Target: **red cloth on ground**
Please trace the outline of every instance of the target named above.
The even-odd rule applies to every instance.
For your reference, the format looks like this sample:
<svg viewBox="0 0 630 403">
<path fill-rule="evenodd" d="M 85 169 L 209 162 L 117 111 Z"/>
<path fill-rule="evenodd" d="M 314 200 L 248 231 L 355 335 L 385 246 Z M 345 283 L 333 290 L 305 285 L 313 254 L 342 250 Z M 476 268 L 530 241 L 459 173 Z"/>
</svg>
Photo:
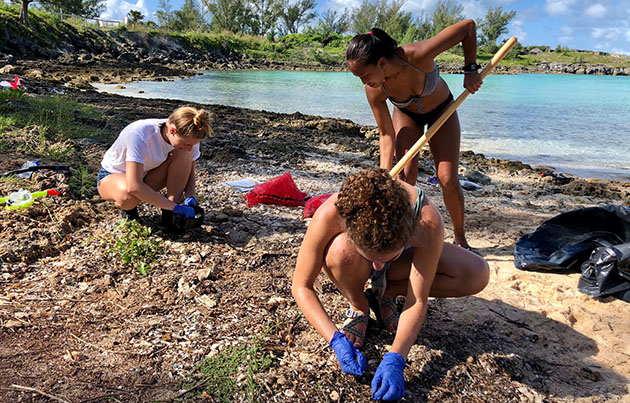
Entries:
<svg viewBox="0 0 630 403">
<path fill-rule="evenodd" d="M 291 175 L 287 172 L 264 183 L 256 185 L 246 196 L 249 208 L 259 203 L 284 205 L 289 206 L 303 206 L 306 193 L 300 191 L 295 184 Z"/>
<path fill-rule="evenodd" d="M 312 217 L 315 213 L 318 208 L 332 195 L 330 194 L 325 194 L 309 199 L 306 203 L 304 209 L 304 219 Z"/>
</svg>

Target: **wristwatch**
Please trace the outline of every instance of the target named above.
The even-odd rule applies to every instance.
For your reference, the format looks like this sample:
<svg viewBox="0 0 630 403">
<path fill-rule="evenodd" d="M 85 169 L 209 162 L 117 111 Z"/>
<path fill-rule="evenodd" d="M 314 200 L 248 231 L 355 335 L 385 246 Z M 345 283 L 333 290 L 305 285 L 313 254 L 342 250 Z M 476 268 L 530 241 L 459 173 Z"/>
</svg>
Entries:
<svg viewBox="0 0 630 403">
<path fill-rule="evenodd" d="M 467 64 L 463 67 L 463 71 L 466 72 L 474 72 L 478 71 L 481 67 L 480 65 L 475 62 L 474 62 Z"/>
</svg>

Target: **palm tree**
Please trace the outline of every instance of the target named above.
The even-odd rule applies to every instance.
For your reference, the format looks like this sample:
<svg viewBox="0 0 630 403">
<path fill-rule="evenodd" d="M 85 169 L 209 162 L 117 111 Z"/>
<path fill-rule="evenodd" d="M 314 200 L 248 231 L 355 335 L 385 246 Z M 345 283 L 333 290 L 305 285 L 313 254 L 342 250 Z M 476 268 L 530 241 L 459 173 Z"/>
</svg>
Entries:
<svg viewBox="0 0 630 403">
<path fill-rule="evenodd" d="M 134 26 L 137 24 L 142 22 L 142 21 L 145 17 L 140 11 L 134 10 L 130 10 L 127 15 L 128 23 L 129 23 Z"/>
</svg>

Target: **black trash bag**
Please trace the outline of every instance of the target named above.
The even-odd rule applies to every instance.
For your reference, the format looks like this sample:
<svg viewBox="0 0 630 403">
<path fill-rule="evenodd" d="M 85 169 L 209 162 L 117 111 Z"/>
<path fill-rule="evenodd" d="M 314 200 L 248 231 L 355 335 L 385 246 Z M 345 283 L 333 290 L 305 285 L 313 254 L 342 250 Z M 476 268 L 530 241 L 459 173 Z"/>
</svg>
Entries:
<svg viewBox="0 0 630 403">
<path fill-rule="evenodd" d="M 594 297 L 600 297 L 613 296 L 630 303 L 630 242 L 619 245 L 607 247 L 602 247 L 595 249 L 588 260 L 581 265 L 582 275 L 578 283 L 578 290 Z"/>
<path fill-rule="evenodd" d="M 514 250 L 515 264 L 517 268 L 526 270 L 579 271 L 582 263 L 588 259 L 592 251 L 598 247 L 616 245 L 630 241 L 630 207 L 616 205 L 606 205 L 608 206 L 585 208 L 561 214 L 546 221 L 532 233 L 525 235 L 518 240 Z"/>
</svg>

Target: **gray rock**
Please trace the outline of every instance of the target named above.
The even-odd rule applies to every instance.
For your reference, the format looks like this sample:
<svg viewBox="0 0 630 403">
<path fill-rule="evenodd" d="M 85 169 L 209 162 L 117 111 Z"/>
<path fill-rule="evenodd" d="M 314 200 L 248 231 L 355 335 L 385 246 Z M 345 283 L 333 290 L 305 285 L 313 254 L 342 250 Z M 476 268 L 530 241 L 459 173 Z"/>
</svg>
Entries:
<svg viewBox="0 0 630 403">
<path fill-rule="evenodd" d="M 132 63 L 137 61 L 137 58 L 135 54 L 128 52 L 124 52 L 126 53 L 123 53 L 118 56 L 118 60 L 124 61 Z"/>
<path fill-rule="evenodd" d="M 11 74 L 18 69 L 14 66 L 10 64 L 7 64 L 0 68 L 0 74 Z"/>
<path fill-rule="evenodd" d="M 491 178 L 488 176 L 478 171 L 474 170 L 470 170 L 466 172 L 465 179 L 467 180 L 478 184 L 487 185 L 491 183 Z"/>
</svg>

